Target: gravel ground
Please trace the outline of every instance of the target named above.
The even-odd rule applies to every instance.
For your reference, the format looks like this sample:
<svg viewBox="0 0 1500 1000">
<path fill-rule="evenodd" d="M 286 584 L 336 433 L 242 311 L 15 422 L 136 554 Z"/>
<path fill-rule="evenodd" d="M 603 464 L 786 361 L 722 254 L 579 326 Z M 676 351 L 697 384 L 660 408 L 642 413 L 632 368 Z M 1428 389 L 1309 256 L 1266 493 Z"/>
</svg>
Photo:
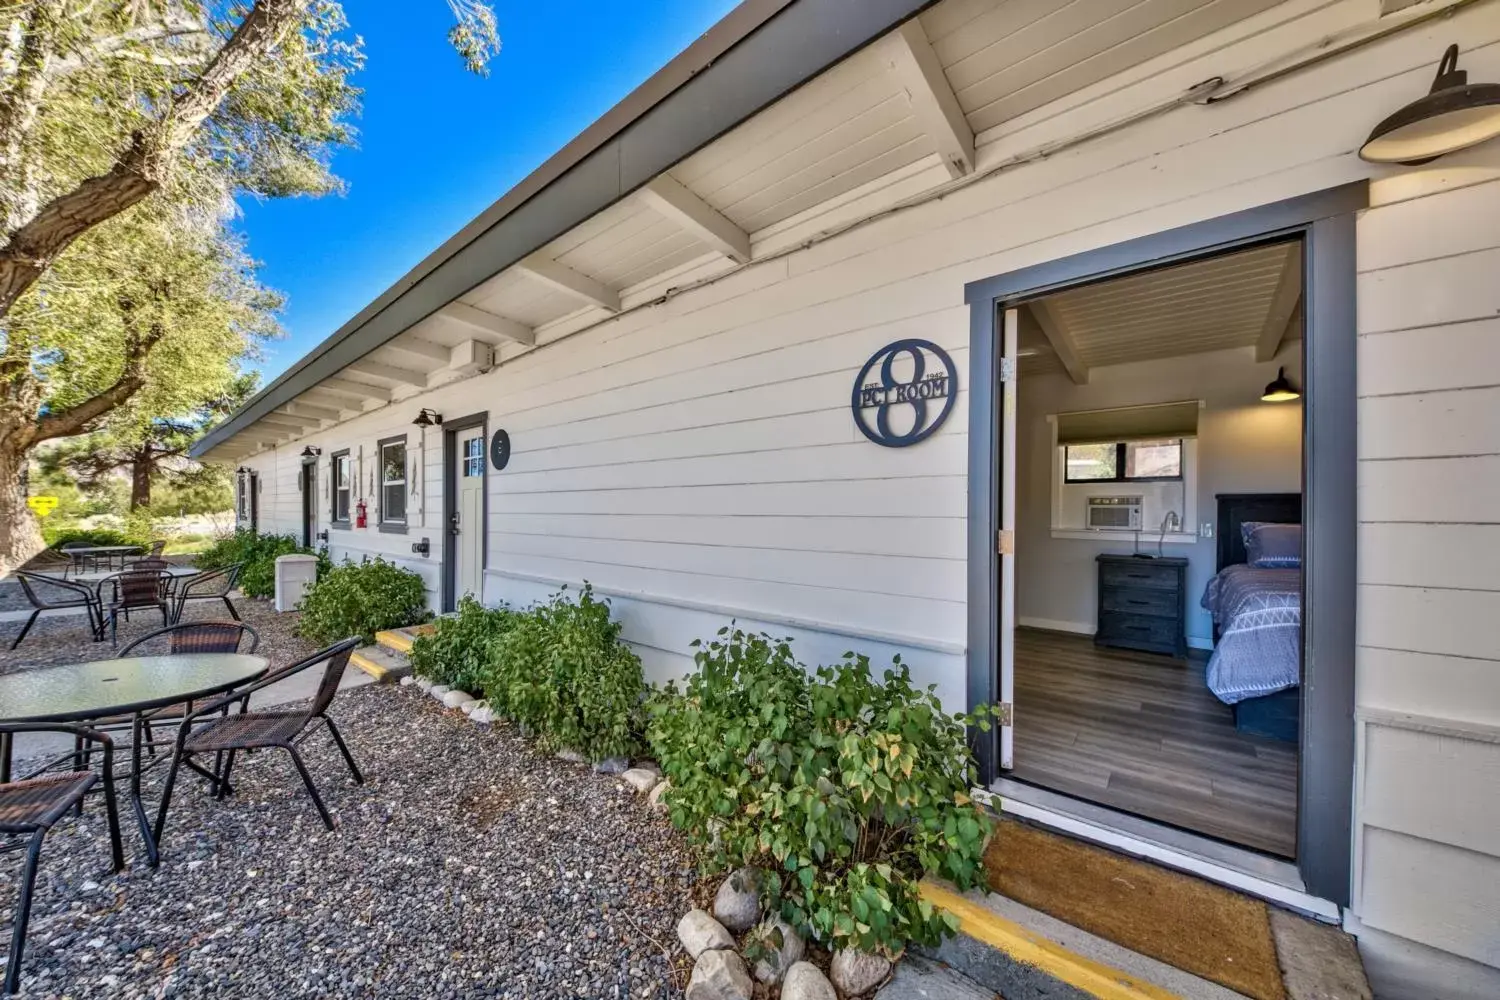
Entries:
<svg viewBox="0 0 1500 1000">
<path fill-rule="evenodd" d="M 127 831 L 128 871 L 109 876 L 107 842 L 100 808 L 59 825 L 46 842 L 23 977 L 24 996 L 86 999 L 320 997 L 438 998 L 665 997 L 681 995 L 689 965 L 675 940 L 675 922 L 702 890 L 686 847 L 666 822 L 611 779 L 540 753 L 507 727 L 480 728 L 408 687 L 371 687 L 341 694 L 333 711 L 368 779 L 355 787 L 330 741 L 319 733 L 305 744 L 309 766 L 341 824 L 333 834 L 325 831 L 285 755 L 264 751 L 236 765 L 237 795 L 214 803 L 198 781 L 178 784 L 159 871 L 144 867 L 138 836 Z M 0 856 L 0 907 L 12 906 L 16 856 Z"/>
<path fill-rule="evenodd" d="M 8 649 L 24 622 L 0 622 L 0 674 L 36 666 L 109 659 L 116 654 L 108 642 L 92 643 L 87 630 L 86 616 L 81 614 L 38 619 L 17 650 Z M 293 612 L 278 615 L 269 601 L 239 597 L 233 601 L 240 617 L 255 629 L 261 639 L 257 654 L 267 656 L 275 667 L 289 664 L 316 651 L 317 646 L 297 636 L 294 631 L 301 614 Z M 162 626 L 160 616 L 148 611 L 134 613 L 128 622 L 122 617 L 119 623 L 119 647 Z M 184 613 L 184 621 L 229 618 L 221 601 L 195 601 L 188 604 Z M 4 585 L 0 591 L 20 590 L 13 585 Z"/>
</svg>

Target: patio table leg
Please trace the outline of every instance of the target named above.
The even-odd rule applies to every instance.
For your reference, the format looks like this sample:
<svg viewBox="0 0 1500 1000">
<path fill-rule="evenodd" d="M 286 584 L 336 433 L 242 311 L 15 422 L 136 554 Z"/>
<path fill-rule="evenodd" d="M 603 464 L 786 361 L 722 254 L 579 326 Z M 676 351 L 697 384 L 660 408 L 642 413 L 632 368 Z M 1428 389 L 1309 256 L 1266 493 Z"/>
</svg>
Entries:
<svg viewBox="0 0 1500 1000">
<path fill-rule="evenodd" d="M 0 784 L 10 783 L 11 775 L 11 764 L 13 735 L 9 732 L 0 734 Z"/>
<path fill-rule="evenodd" d="M 142 714 L 138 712 L 132 716 L 132 751 L 130 796 L 136 819 L 146 846 L 148 865 L 153 868 L 159 866 L 159 853 L 156 839 L 142 801 L 141 792 L 141 780 L 142 762 L 141 758 Z"/>
</svg>

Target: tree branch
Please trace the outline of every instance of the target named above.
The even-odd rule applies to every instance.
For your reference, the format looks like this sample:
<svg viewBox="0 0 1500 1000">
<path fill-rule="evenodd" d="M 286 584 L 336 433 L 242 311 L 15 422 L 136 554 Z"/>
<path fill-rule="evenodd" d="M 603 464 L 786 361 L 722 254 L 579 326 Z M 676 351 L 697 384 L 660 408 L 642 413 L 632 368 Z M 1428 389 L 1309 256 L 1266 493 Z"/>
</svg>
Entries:
<svg viewBox="0 0 1500 1000">
<path fill-rule="evenodd" d="M 233 85 L 302 20 L 310 0 L 258 0 L 202 73 L 175 97 L 162 117 L 148 128 L 138 132 L 107 173 L 81 181 L 74 189 L 51 200 L 23 224 L 12 231 L 0 254 L 0 318 L 7 314 L 12 305 L 74 240 L 90 229 L 133 206 L 158 189 L 170 171 L 175 157 L 184 149 L 207 118 L 218 108 Z"/>
<path fill-rule="evenodd" d="M 120 34 L 99 39 L 89 44 L 85 50 L 54 61 L 49 67 L 47 75 L 49 80 L 55 80 L 78 70 L 92 62 L 110 58 L 128 58 L 157 65 L 172 66 L 190 65 L 202 60 L 208 55 L 207 43 L 211 36 L 202 25 L 187 19 L 170 19 L 163 22 L 134 28 Z M 189 38 L 204 41 L 203 47 L 193 46 L 178 54 L 138 52 L 131 47 L 152 42 Z"/>
<path fill-rule="evenodd" d="M 22 29 L 24 33 L 13 77 L 0 99 L 0 224 L 10 230 L 30 214 L 36 195 L 26 155 L 27 148 L 46 87 L 52 56 L 52 48 L 62 21 L 62 3 L 58 0 L 43 0 L 34 5 L 30 17 Z"/>
<path fill-rule="evenodd" d="M 124 368 L 120 377 L 109 387 L 84 401 L 62 410 L 48 413 L 38 420 L 32 441 L 40 441 L 75 435 L 86 429 L 89 423 L 119 407 L 144 385 L 146 374 L 145 363 L 151 351 L 166 333 L 160 322 L 153 322 L 145 332 L 139 329 L 135 319 L 135 305 L 130 299 L 122 299 L 120 305 L 126 336 Z"/>
</svg>

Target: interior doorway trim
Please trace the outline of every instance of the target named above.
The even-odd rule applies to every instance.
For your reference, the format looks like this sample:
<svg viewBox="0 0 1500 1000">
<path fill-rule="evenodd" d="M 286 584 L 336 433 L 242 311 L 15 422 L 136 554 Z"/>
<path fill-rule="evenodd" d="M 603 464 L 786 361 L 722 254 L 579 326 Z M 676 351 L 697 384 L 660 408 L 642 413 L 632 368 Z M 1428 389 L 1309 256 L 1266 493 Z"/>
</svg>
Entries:
<svg viewBox="0 0 1500 1000">
<path fill-rule="evenodd" d="M 1354 769 L 1354 685 L 1357 513 L 1356 288 L 1355 213 L 1368 206 L 1368 185 L 1362 181 L 1117 244 L 969 283 L 964 294 L 970 309 L 967 694 L 970 708 L 999 700 L 999 555 L 1001 448 L 1001 310 L 1066 288 L 1215 255 L 1254 244 L 1300 236 L 1304 242 L 1305 314 L 1303 496 L 1304 550 L 1303 669 L 1297 865 L 1309 893 L 1342 906 L 1350 900 Z M 999 728 L 970 734 L 984 786 L 997 779 Z"/>
<path fill-rule="evenodd" d="M 458 501 L 458 473 L 459 467 L 458 442 L 460 433 L 479 428 L 484 432 L 487 440 L 487 410 L 443 422 L 443 518 L 441 529 L 443 534 L 442 555 L 442 611 L 446 613 L 457 609 L 457 537 L 451 529 Z M 482 489 L 483 526 L 481 544 L 482 569 L 488 565 L 488 494 L 489 461 L 486 447 L 485 468 L 485 484 Z"/>
</svg>

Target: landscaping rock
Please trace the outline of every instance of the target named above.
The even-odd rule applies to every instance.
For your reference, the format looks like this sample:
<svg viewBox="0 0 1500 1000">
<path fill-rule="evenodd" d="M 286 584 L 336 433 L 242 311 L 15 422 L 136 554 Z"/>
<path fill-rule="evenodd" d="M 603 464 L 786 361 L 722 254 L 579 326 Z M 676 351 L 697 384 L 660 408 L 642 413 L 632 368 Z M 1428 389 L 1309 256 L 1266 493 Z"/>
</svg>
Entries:
<svg viewBox="0 0 1500 1000">
<path fill-rule="evenodd" d="M 834 952 L 830 972 L 833 983 L 843 995 L 851 997 L 870 993 L 888 977 L 892 964 L 881 955 L 863 952 L 850 947 Z"/>
<path fill-rule="evenodd" d="M 735 945 L 734 939 L 724 927 L 703 909 L 692 909 L 677 924 L 677 932 L 679 939 L 692 958 L 697 959 L 706 951 L 721 949 L 733 949 Z"/>
<path fill-rule="evenodd" d="M 479 700 L 464 709 L 466 713 L 472 717 L 474 713 L 482 709 L 487 709 L 491 706 L 488 700 Z"/>
<path fill-rule="evenodd" d="M 452 689 L 446 685 L 434 684 L 426 689 L 426 693 L 438 701 L 442 702 L 446 696 Z"/>
<path fill-rule="evenodd" d="M 640 794 L 649 793 L 661 780 L 659 774 L 645 769 L 633 768 L 624 772 L 620 777 Z"/>
<path fill-rule="evenodd" d="M 474 723 L 482 725 L 489 725 L 493 723 L 495 718 L 493 709 L 487 705 L 483 705 L 470 712 L 469 717 Z"/>
<path fill-rule="evenodd" d="M 402 686 L 410 686 L 416 683 L 416 679 L 411 675 L 407 675 L 400 678 L 399 684 Z"/>
<path fill-rule="evenodd" d="M 773 916 L 761 924 L 753 934 L 763 953 L 755 960 L 753 971 L 756 979 L 768 985 L 778 982 L 792 966 L 801 960 L 805 951 L 805 942 L 795 930 L 778 916 Z"/>
<path fill-rule="evenodd" d="M 671 788 L 670 780 L 663 780 L 653 788 L 648 797 L 648 804 L 653 811 L 664 813 L 668 812 L 668 807 L 663 798 L 666 792 Z"/>
<path fill-rule="evenodd" d="M 473 702 L 478 701 L 465 691 L 456 689 L 452 689 L 443 694 L 442 701 L 445 707 L 451 709 L 460 707 L 468 702 Z"/>
<path fill-rule="evenodd" d="M 747 932 L 760 918 L 760 902 L 758 889 L 760 877 L 758 869 L 747 867 L 732 873 L 719 888 L 715 898 L 713 914 L 726 928 L 737 934 Z"/>
<path fill-rule="evenodd" d="M 427 693 L 433 687 L 433 683 L 428 677 L 417 676 L 412 678 L 414 685 L 418 687 L 422 692 Z"/>
<path fill-rule="evenodd" d="M 839 1000 L 834 987 L 818 968 L 809 962 L 799 961 L 787 970 L 781 990 L 781 1000 Z"/>
<path fill-rule="evenodd" d="M 567 747 L 556 751 L 556 757 L 564 761 L 572 763 L 587 763 L 588 759 L 585 755 Z"/>
<path fill-rule="evenodd" d="M 686 992 L 686 1000 L 751 1000 L 754 987 L 742 958 L 733 951 L 720 949 L 704 952 L 694 966 Z"/>
<path fill-rule="evenodd" d="M 624 757 L 609 757 L 594 764 L 594 772 L 605 775 L 618 776 L 630 769 L 629 759 Z"/>
</svg>

